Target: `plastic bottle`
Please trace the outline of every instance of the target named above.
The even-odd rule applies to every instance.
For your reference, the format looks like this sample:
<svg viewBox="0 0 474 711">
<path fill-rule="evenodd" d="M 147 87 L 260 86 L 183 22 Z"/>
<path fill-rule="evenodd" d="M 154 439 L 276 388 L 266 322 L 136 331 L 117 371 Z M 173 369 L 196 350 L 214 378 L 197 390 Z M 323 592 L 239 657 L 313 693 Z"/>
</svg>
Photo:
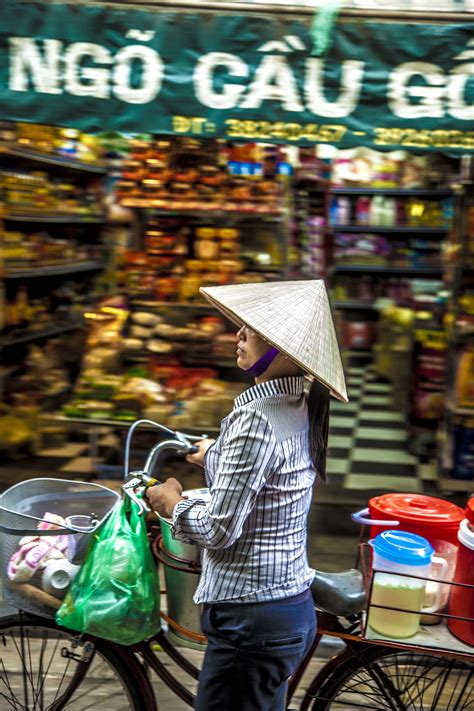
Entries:
<svg viewBox="0 0 474 711">
<path fill-rule="evenodd" d="M 358 198 L 356 205 L 356 223 L 360 225 L 364 225 L 369 224 L 370 220 L 370 200 L 367 196 L 362 196 Z"/>
<path fill-rule="evenodd" d="M 341 197 L 338 199 L 337 216 L 337 223 L 341 225 L 346 225 L 350 223 L 351 211 L 351 204 L 349 198 L 345 197 Z"/>
<path fill-rule="evenodd" d="M 333 197 L 329 209 L 329 220 L 332 225 L 337 225 L 338 221 L 338 199 L 335 197 Z"/>
<path fill-rule="evenodd" d="M 376 196 L 372 198 L 370 208 L 370 224 L 374 226 L 380 225 L 383 220 L 384 200 L 383 196 Z"/>
<path fill-rule="evenodd" d="M 396 221 L 396 207 L 394 198 L 385 197 L 383 204 L 382 216 L 382 220 L 381 224 L 385 226 L 394 226 Z"/>
</svg>

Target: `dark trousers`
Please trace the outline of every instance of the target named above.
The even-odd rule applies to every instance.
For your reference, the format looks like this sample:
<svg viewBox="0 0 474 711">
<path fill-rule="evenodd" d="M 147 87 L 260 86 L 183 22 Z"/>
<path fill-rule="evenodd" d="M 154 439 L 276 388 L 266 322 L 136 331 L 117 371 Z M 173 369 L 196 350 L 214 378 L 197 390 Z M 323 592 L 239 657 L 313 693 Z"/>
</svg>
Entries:
<svg viewBox="0 0 474 711">
<path fill-rule="evenodd" d="M 225 603 L 205 604 L 202 617 L 202 630 L 209 640 L 200 677 L 195 710 L 200 711 L 281 711 L 285 710 L 287 683 L 288 679 L 309 650 L 316 633 L 316 617 L 311 592 L 308 590 L 300 595 L 276 601 L 257 603 Z"/>
</svg>

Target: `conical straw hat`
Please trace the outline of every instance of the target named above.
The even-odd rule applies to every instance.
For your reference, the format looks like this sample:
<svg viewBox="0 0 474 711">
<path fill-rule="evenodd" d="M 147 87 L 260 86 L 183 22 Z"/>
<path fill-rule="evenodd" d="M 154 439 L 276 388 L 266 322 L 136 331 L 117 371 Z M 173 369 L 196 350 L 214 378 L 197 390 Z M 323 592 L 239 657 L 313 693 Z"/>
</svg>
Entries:
<svg viewBox="0 0 474 711">
<path fill-rule="evenodd" d="M 199 290 L 212 304 L 237 325 L 245 324 L 270 344 L 286 355 L 308 373 L 327 386 L 335 397 L 344 402 L 348 402 L 342 363 L 335 330 L 324 280 L 303 281 L 254 283 L 214 287 L 203 287 Z"/>
</svg>

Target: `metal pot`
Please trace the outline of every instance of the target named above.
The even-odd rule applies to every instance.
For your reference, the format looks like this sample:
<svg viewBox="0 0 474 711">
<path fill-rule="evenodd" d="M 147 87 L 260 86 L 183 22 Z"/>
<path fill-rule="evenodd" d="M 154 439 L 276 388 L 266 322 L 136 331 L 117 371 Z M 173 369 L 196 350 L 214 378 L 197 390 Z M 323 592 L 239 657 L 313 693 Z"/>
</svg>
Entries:
<svg viewBox="0 0 474 711">
<path fill-rule="evenodd" d="M 159 516 L 162 536 L 162 544 L 159 550 L 159 557 L 163 565 L 165 577 L 168 615 L 171 619 L 183 628 L 202 635 L 200 619 L 202 611 L 202 605 L 194 604 L 193 597 L 199 582 L 200 572 L 201 550 L 197 545 L 187 544 L 173 538 L 172 533 L 172 520 Z M 195 641 L 190 642 L 189 636 L 174 627 L 172 632 L 176 642 L 187 646 L 204 649 L 205 644 L 200 644 Z M 205 501 L 209 499 L 209 489 L 199 489 L 183 492 L 188 498 L 201 498 Z"/>
<path fill-rule="evenodd" d="M 187 544 L 173 538 L 172 533 L 172 523 L 171 519 L 166 518 L 159 516 L 160 520 L 160 524 L 163 541 L 163 546 L 166 552 L 179 559 L 187 561 L 200 562 L 201 556 L 201 551 L 199 547 L 191 544 Z"/>
</svg>

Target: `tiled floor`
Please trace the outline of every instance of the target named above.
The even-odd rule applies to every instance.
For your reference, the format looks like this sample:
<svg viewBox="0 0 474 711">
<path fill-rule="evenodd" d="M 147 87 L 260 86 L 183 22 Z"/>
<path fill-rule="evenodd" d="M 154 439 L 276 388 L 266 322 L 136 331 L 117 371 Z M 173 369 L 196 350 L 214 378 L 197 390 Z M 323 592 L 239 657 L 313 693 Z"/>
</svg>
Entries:
<svg viewBox="0 0 474 711">
<path fill-rule="evenodd" d="M 331 483 L 336 484 L 347 490 L 361 490 L 408 491 L 413 492 L 422 491 L 422 481 L 417 458 L 408 452 L 408 431 L 403 414 L 391 409 L 391 384 L 380 381 L 370 367 L 351 366 L 348 371 L 347 385 L 350 402 L 346 404 L 333 401 L 331 408 L 328 473 Z"/>
</svg>

